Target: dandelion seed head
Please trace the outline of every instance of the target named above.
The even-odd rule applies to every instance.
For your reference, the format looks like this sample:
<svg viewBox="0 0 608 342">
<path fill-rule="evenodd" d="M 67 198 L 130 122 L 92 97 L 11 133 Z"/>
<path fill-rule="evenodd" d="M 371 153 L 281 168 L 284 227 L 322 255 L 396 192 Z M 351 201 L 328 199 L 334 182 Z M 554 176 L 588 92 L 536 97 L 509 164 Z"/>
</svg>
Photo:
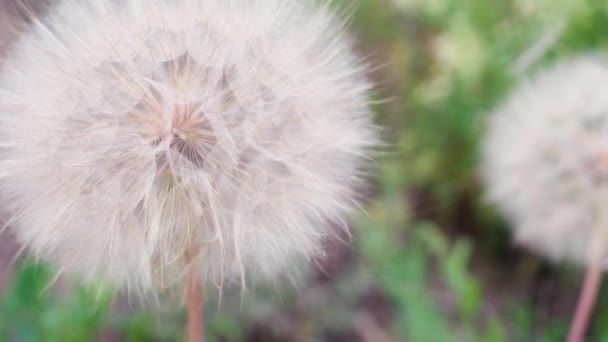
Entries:
<svg viewBox="0 0 608 342">
<path fill-rule="evenodd" d="M 181 283 L 188 267 L 199 267 L 203 282 L 220 286 L 227 282 L 243 283 L 249 274 L 271 280 L 298 260 L 308 260 L 321 253 L 321 242 L 332 234 L 329 223 L 342 221 L 352 213 L 369 158 L 377 140 L 368 105 L 370 85 L 365 76 L 365 66 L 353 53 L 353 46 L 339 18 L 329 9 L 311 1 L 255 0 L 153 0 L 99 1 L 65 0 L 45 18 L 34 20 L 33 27 L 14 47 L 0 72 L 0 183 L 4 205 L 12 215 L 11 226 L 22 243 L 38 258 L 52 262 L 64 271 L 91 280 L 101 275 L 120 285 L 143 291 L 171 288 Z"/>
<path fill-rule="evenodd" d="M 583 56 L 561 62 L 540 72 L 526 81 L 516 89 L 503 106 L 490 115 L 488 131 L 484 140 L 482 158 L 482 174 L 488 189 L 489 198 L 496 203 L 512 224 L 516 239 L 522 244 L 555 260 L 564 260 L 585 265 L 605 253 L 608 234 L 608 217 L 605 213 L 604 205 L 608 199 L 608 99 L 603 92 L 608 80 L 608 60 L 600 56 Z"/>
</svg>

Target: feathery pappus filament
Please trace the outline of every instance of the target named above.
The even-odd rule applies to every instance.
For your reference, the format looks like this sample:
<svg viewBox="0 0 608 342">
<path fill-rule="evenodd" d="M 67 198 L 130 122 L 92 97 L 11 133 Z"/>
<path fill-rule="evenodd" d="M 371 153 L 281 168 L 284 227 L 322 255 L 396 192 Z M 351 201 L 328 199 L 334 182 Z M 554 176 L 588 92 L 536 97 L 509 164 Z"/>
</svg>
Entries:
<svg viewBox="0 0 608 342">
<path fill-rule="evenodd" d="M 4 207 L 12 214 L 11 227 L 22 244 L 35 256 L 55 264 L 60 270 L 91 280 L 101 275 L 119 285 L 146 292 L 182 285 L 186 268 L 195 264 L 203 281 L 219 286 L 227 282 L 242 282 L 250 274 L 268 280 L 286 272 L 294 261 L 311 259 L 321 252 L 321 242 L 332 233 L 330 223 L 343 223 L 356 207 L 357 189 L 362 183 L 378 137 L 368 108 L 370 84 L 365 78 L 366 66 L 353 52 L 353 45 L 338 14 L 314 1 L 260 0 L 145 0 L 105 1 L 64 0 L 44 18 L 34 18 L 32 29 L 22 35 L 3 64 L 0 74 L 0 186 Z"/>
</svg>

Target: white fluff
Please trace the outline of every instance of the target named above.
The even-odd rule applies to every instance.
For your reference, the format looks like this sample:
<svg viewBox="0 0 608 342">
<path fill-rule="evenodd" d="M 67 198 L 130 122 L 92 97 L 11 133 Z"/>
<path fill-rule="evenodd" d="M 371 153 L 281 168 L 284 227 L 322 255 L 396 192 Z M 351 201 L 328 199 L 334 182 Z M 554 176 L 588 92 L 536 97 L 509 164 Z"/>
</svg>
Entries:
<svg viewBox="0 0 608 342">
<path fill-rule="evenodd" d="M 540 252 L 555 260 L 565 260 L 585 265 L 598 257 L 604 258 L 607 250 L 608 226 L 608 105 L 608 59 L 597 56 L 584 56 L 559 63 L 533 77 L 519 86 L 506 103 L 490 116 L 489 129 L 483 145 L 482 170 L 491 198 L 511 221 L 517 240 L 532 249 Z"/>
<path fill-rule="evenodd" d="M 149 292 L 181 284 L 189 263 L 187 251 L 206 282 L 220 286 L 226 281 L 243 281 L 247 273 L 270 279 L 286 270 L 293 261 L 311 259 L 321 252 L 321 243 L 332 231 L 331 226 L 342 225 L 355 206 L 355 194 L 377 136 L 368 107 L 370 85 L 364 77 L 365 67 L 354 55 L 340 20 L 329 9 L 307 0 L 141 0 L 109 1 L 64 0 L 46 19 L 35 21 L 33 31 L 24 36 L 7 59 L 0 76 L 0 184 L 5 206 L 13 214 L 11 224 L 20 241 L 36 256 L 56 264 L 61 270 L 91 280 L 103 275 L 119 285 Z"/>
</svg>

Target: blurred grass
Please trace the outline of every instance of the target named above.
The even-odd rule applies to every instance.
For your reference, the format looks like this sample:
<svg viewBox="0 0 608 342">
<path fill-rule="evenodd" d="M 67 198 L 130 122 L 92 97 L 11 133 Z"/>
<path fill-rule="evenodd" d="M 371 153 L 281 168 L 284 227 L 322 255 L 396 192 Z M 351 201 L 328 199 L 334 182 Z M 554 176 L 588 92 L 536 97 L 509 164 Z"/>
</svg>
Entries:
<svg viewBox="0 0 608 342">
<path fill-rule="evenodd" d="M 208 333 L 211 341 L 261 340 L 266 341 L 488 341 L 563 341 L 581 273 L 566 267 L 550 265 L 511 244 L 504 222 L 483 200 L 482 188 L 477 176 L 478 144 L 483 133 L 484 115 L 498 103 L 516 81 L 538 67 L 573 54 L 604 48 L 608 42 L 608 2 L 601 0 L 359 0 L 353 16 L 353 30 L 360 39 L 359 50 L 378 68 L 370 75 L 378 84 L 376 99 L 385 100 L 374 106 L 391 148 L 378 162 L 375 197 L 369 201 L 368 214 L 357 221 L 353 250 L 341 257 L 329 280 L 320 281 L 313 271 L 298 295 L 286 289 L 276 296 L 274 288 L 257 291 L 243 302 L 209 309 Z M 57 297 L 44 289 L 53 276 L 43 266 L 25 264 L 0 300 L 0 341 L 88 341 L 113 331 L 128 341 L 179 340 L 181 316 L 162 317 L 150 311 L 124 315 L 112 308 L 109 294 L 98 295 L 79 288 Z M 588 341 L 608 341 L 608 294 L 604 290 Z M 351 0 L 335 0 L 336 5 L 352 6 Z"/>
</svg>

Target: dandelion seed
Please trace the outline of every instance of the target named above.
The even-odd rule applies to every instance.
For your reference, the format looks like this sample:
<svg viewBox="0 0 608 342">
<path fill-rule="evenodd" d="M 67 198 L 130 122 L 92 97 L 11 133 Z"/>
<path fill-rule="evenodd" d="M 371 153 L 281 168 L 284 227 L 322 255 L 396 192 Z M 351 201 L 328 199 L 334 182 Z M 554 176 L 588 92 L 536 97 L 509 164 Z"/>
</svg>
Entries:
<svg viewBox="0 0 608 342">
<path fill-rule="evenodd" d="M 569 342 L 583 341 L 601 280 L 601 275 L 606 266 L 608 229 L 608 216 L 604 207 L 608 199 L 608 99 L 605 95 L 605 88 L 608 84 L 608 59 L 598 56 L 584 56 L 560 63 L 537 75 L 518 88 L 505 105 L 491 115 L 489 129 L 483 145 L 482 170 L 491 198 L 511 221 L 517 240 L 530 248 L 556 260 L 563 260 L 583 265 L 588 269 L 568 338 Z"/>
<path fill-rule="evenodd" d="M 490 197 L 512 222 L 516 237 L 521 243 L 556 260 L 568 260 L 586 265 L 595 255 L 590 255 L 592 246 L 608 237 L 608 219 L 603 212 L 604 204 L 608 196 L 608 99 L 604 95 L 604 85 L 608 83 L 608 60 L 599 57 L 587 56 L 561 63 L 540 73 L 520 86 L 503 106 L 490 116 L 489 127 L 484 143 L 482 163 L 483 177 L 487 185 Z"/>
<path fill-rule="evenodd" d="M 0 182 L 4 206 L 13 214 L 12 227 L 21 243 L 36 256 L 89 281 L 102 276 L 123 287 L 144 293 L 184 287 L 189 267 L 196 267 L 202 283 L 217 286 L 230 282 L 242 284 L 249 275 L 268 280 L 286 272 L 294 261 L 311 259 L 320 252 L 322 240 L 332 234 L 329 222 L 342 222 L 356 207 L 356 189 L 360 184 L 377 137 L 368 106 L 370 85 L 364 76 L 365 67 L 352 51 L 352 44 L 338 18 L 326 7 L 319 8 L 311 1 L 253 0 L 149 0 L 101 1 L 65 0 L 44 19 L 34 19 L 33 27 L 14 47 L 0 71 Z"/>
</svg>

